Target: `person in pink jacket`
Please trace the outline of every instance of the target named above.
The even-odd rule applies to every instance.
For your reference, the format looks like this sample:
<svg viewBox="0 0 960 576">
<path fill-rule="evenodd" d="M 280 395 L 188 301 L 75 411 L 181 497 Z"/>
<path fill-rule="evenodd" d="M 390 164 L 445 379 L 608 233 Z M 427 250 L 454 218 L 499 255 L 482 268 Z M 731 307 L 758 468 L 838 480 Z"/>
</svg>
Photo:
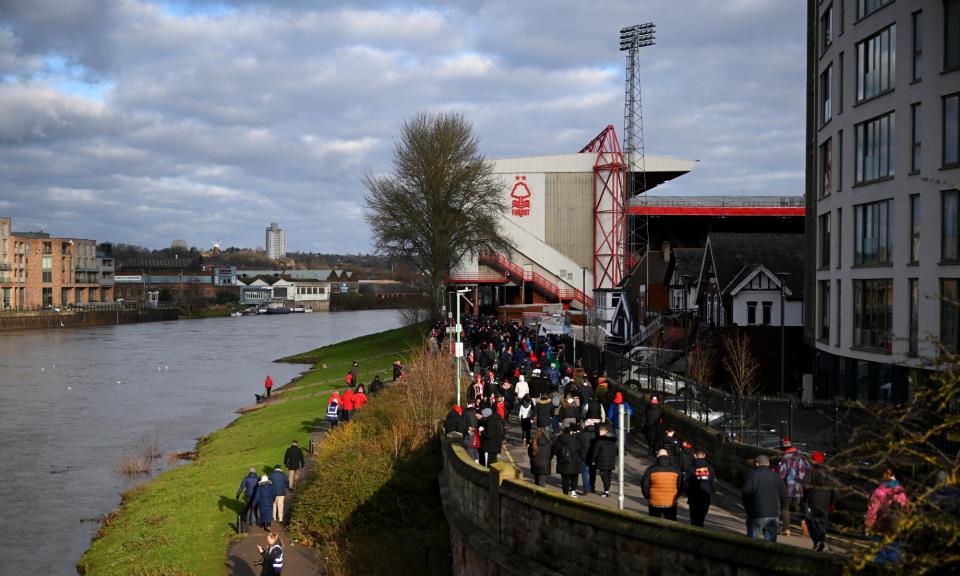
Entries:
<svg viewBox="0 0 960 576">
<path fill-rule="evenodd" d="M 865 532 L 877 542 L 895 535 L 898 521 L 901 513 L 908 508 L 909 502 L 906 493 L 896 478 L 894 470 L 890 467 L 886 467 L 883 472 L 882 481 L 873 492 L 869 501 L 864 522 Z M 898 562 L 900 555 L 900 542 L 892 541 L 877 552 L 875 561 L 880 564 Z"/>
</svg>

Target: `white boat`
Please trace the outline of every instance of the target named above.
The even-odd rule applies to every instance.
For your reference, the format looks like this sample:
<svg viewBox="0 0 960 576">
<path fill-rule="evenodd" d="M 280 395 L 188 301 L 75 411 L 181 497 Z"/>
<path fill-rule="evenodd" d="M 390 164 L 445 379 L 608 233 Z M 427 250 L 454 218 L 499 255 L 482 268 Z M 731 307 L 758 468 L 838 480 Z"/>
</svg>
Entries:
<svg viewBox="0 0 960 576">
<path fill-rule="evenodd" d="M 243 316 L 243 313 L 241 311 L 237 310 L 230 313 L 230 317 L 239 317 Z"/>
</svg>

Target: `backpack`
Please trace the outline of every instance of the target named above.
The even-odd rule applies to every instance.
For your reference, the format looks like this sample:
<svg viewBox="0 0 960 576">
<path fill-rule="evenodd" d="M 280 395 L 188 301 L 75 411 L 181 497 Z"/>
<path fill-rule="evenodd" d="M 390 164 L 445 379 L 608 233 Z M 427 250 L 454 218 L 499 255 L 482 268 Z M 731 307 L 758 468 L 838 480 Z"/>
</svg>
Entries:
<svg viewBox="0 0 960 576">
<path fill-rule="evenodd" d="M 571 452 L 569 446 L 564 442 L 558 442 L 557 457 L 558 463 L 569 463 L 573 461 Z"/>
<path fill-rule="evenodd" d="M 873 530 L 880 534 L 890 535 L 895 533 L 904 509 L 904 507 L 896 501 L 896 492 L 890 492 L 878 508 L 874 525 Z"/>
</svg>

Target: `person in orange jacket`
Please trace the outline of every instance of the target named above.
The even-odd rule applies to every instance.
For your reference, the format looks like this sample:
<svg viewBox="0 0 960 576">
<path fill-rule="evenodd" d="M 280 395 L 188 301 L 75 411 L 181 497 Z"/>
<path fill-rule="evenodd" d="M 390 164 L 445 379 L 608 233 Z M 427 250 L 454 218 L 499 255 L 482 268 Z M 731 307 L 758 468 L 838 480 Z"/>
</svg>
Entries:
<svg viewBox="0 0 960 576">
<path fill-rule="evenodd" d="M 354 410 L 359 410 L 365 405 L 367 401 L 367 397 L 365 393 L 364 387 L 362 384 L 357 387 L 356 391 L 353 396 Z"/>
<path fill-rule="evenodd" d="M 355 406 L 354 401 L 355 395 L 352 389 L 348 387 L 341 396 L 341 400 L 342 422 L 348 422 L 350 419 Z"/>
</svg>

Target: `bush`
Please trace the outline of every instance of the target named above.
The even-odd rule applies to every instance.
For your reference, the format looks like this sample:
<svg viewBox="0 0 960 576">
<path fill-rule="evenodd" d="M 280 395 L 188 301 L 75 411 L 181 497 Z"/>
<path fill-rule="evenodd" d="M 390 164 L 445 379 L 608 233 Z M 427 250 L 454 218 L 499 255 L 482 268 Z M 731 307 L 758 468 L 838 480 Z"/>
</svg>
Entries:
<svg viewBox="0 0 960 576">
<path fill-rule="evenodd" d="M 333 430 L 319 443 L 310 477 L 298 495 L 296 513 L 292 515 L 291 530 L 298 538 L 319 549 L 327 571 L 332 574 L 369 571 L 372 562 L 390 563 L 377 569 L 380 574 L 385 569 L 395 573 L 406 571 L 421 572 L 417 567 L 397 560 L 396 554 L 409 546 L 418 531 L 441 530 L 445 541 L 446 533 L 442 513 L 439 509 L 436 478 L 439 471 L 436 446 L 440 423 L 452 401 L 453 364 L 448 356 L 428 354 L 424 349 L 414 354 L 407 363 L 408 379 L 387 388 L 357 413 L 352 421 Z M 400 526 L 408 537 L 395 540 L 391 550 L 378 549 L 378 554 L 354 555 L 349 543 L 368 539 L 370 531 L 384 531 Z M 423 542 L 416 542 L 415 550 L 420 550 Z M 357 562 L 365 563 L 365 568 L 358 568 Z"/>
</svg>

